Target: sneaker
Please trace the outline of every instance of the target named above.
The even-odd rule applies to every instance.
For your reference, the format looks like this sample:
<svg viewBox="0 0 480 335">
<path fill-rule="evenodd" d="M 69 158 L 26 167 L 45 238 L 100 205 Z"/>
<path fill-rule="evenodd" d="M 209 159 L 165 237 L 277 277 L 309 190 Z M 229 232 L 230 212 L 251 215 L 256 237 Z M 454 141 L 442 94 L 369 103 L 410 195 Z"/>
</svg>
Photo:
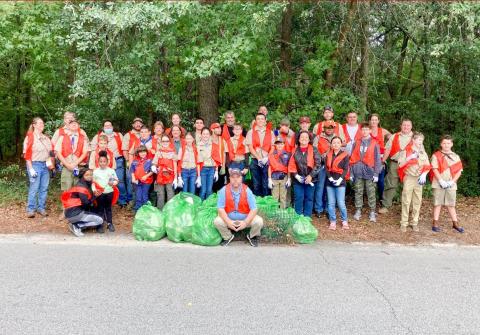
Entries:
<svg viewBox="0 0 480 335">
<path fill-rule="evenodd" d="M 115 228 L 113 224 L 114 223 L 109 223 L 107 226 L 107 227 L 110 233 L 111 232 L 115 232 Z"/>
<path fill-rule="evenodd" d="M 255 237 L 250 237 L 250 236 L 248 233 L 247 236 L 246 235 L 248 241 L 252 247 L 258 247 L 258 239 L 255 235 Z"/>
<path fill-rule="evenodd" d="M 48 215 L 48 214 L 45 210 L 41 210 L 37 212 L 42 216 L 45 217 L 49 216 Z"/>
<path fill-rule="evenodd" d="M 417 224 L 416 225 L 412 225 L 412 228 L 414 232 L 419 232 L 419 228 Z"/>
<path fill-rule="evenodd" d="M 347 230 L 349 229 L 349 226 L 347 221 L 342 221 L 342 229 Z"/>
<path fill-rule="evenodd" d="M 96 227 L 96 232 L 100 234 L 103 234 L 104 232 L 104 228 L 103 224 L 100 225 Z"/>
<path fill-rule="evenodd" d="M 235 236 L 233 233 L 230 238 L 226 240 L 223 240 L 221 243 L 221 245 L 226 247 L 226 245 L 227 247 L 234 238 Z"/>
<path fill-rule="evenodd" d="M 69 230 L 77 237 L 81 237 L 84 236 L 84 235 L 79 227 L 74 224 L 70 223 L 68 223 Z"/>
<path fill-rule="evenodd" d="M 432 231 L 435 232 L 440 232 L 441 230 L 441 228 L 437 226 L 432 226 Z"/>
<path fill-rule="evenodd" d="M 464 231 L 465 231 L 463 227 L 455 225 L 451 227 L 453 228 L 453 229 L 460 233 L 464 233 Z"/>
<path fill-rule="evenodd" d="M 401 225 L 400 228 L 401 232 L 405 233 L 406 231 L 407 233 L 407 226 Z"/>
<path fill-rule="evenodd" d="M 379 214 L 387 214 L 389 212 L 388 208 L 384 207 L 381 207 L 378 211 Z"/>
<path fill-rule="evenodd" d="M 373 211 L 371 211 L 369 217 L 369 221 L 375 223 L 376 221 L 376 213 Z"/>
<path fill-rule="evenodd" d="M 336 230 L 336 222 L 332 221 L 329 226 L 328 229 L 332 230 Z"/>
<path fill-rule="evenodd" d="M 35 212 L 27 212 L 27 218 L 34 218 L 35 216 Z"/>
<path fill-rule="evenodd" d="M 353 220 L 359 221 L 361 217 L 361 209 L 356 209 L 356 211 L 353 217 L 355 219 Z"/>
</svg>

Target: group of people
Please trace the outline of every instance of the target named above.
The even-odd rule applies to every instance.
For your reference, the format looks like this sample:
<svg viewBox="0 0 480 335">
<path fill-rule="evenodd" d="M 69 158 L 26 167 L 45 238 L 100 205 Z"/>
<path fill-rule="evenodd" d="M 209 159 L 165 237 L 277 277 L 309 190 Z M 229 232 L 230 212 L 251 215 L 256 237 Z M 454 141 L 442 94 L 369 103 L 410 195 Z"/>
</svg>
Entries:
<svg viewBox="0 0 480 335">
<path fill-rule="evenodd" d="M 256 214 L 255 196 L 274 196 L 283 208 L 293 205 L 297 213 L 307 216 L 327 214 L 331 230 L 336 230 L 338 207 L 342 229 L 349 229 L 349 223 L 345 200 L 348 185 L 353 189 L 355 210 L 353 220 L 361 220 L 365 192 L 369 209 L 368 219 L 373 223 L 377 221 L 377 196 L 382 205 L 378 213 L 388 213 L 399 184 L 403 183 L 401 199 L 402 211 L 400 227 L 404 233 L 409 225 L 417 232 L 423 189 L 429 175 L 432 182 L 434 205 L 432 230 L 438 233 L 441 207 L 446 206 L 457 232 L 464 232 L 458 222 L 455 209 L 457 182 L 462 172 L 462 164 L 459 156 L 452 151 L 453 140 L 449 135 L 441 138 L 440 149 L 429 158 L 423 146 L 423 134 L 412 131 L 412 121 L 403 119 L 399 132 L 392 133 L 381 127 L 379 114 L 372 114 L 368 122 L 359 124 L 357 113 L 349 112 L 344 125 L 334 121 L 334 109 L 327 105 L 323 110 L 323 120 L 315 124 L 312 131 L 310 118 L 306 116 L 299 118 L 300 130 L 292 131 L 289 118 L 282 119 L 277 129 L 268 119 L 268 109 L 262 105 L 247 130 L 237 121 L 232 111 L 225 112 L 223 124 L 213 123 L 207 127 L 202 117 L 195 119 L 193 132 L 189 132 L 182 127 L 180 115 L 173 114 L 169 129 L 160 121 L 155 122 L 152 130 L 138 117 L 132 121 L 132 129 L 123 135 L 115 130 L 112 122 L 106 120 L 91 142 L 72 112 L 65 113 L 63 126 L 57 130 L 51 139 L 43 133 L 44 123 L 39 117 L 33 120 L 24 142 L 24 152 L 30 184 L 26 216 L 47 215 L 45 206 L 51 169 L 61 166 L 61 184 L 64 213 L 74 234 L 81 235 L 84 227 L 95 226 L 102 233 L 104 221 L 110 231 L 116 230 L 112 221 L 112 205 L 116 203 L 122 208 L 130 203 L 135 211 L 151 199 L 152 193 L 156 193 L 156 204 L 159 209 L 179 191 L 198 194 L 203 201 L 215 191 L 219 194 L 219 217 L 214 221 L 227 245 L 234 232 L 251 226 L 249 241 L 254 246 L 262 224 L 261 218 Z M 251 177 L 251 190 L 245 185 L 247 176 Z"/>
</svg>

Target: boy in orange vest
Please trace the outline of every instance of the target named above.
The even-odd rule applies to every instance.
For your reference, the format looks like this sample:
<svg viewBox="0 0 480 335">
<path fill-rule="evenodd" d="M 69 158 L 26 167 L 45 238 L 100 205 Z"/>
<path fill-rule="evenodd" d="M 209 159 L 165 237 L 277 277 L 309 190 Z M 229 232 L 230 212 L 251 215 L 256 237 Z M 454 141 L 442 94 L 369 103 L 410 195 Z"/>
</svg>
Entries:
<svg viewBox="0 0 480 335">
<path fill-rule="evenodd" d="M 440 144 L 441 150 L 437 151 L 432 155 L 431 162 L 432 169 L 430 175 L 432 184 L 434 204 L 433 213 L 433 222 L 432 229 L 435 233 L 440 231 L 438 223 L 442 206 L 446 207 L 453 223 L 453 228 L 460 233 L 464 233 L 464 228 L 458 225 L 457 215 L 455 206 L 456 204 L 456 197 L 457 183 L 463 171 L 463 166 L 460 157 L 452 151 L 453 144 L 453 140 L 451 136 L 447 135 L 442 137 Z"/>
<path fill-rule="evenodd" d="M 288 177 L 288 165 L 291 154 L 285 150 L 285 144 L 282 137 L 278 136 L 274 143 L 274 150 L 269 155 L 268 186 L 272 191 L 272 196 L 280 202 L 280 208 L 287 208 L 287 197 L 288 189 L 291 185 L 291 182 Z"/>
<path fill-rule="evenodd" d="M 362 210 L 364 189 L 366 188 L 367 192 L 368 204 L 370 208 L 370 213 L 369 218 L 370 222 L 376 222 L 376 184 L 378 181 L 378 177 L 382 169 L 382 164 L 380 150 L 378 143 L 371 136 L 371 131 L 369 123 L 363 123 L 360 128 L 361 138 L 354 141 L 350 158 L 351 175 L 350 178 L 354 183 L 355 197 L 355 205 L 356 211 L 353 217 L 356 221 L 360 221 Z"/>
<path fill-rule="evenodd" d="M 148 201 L 148 198 L 150 186 L 153 182 L 153 172 L 151 171 L 152 165 L 152 161 L 147 158 L 148 150 L 145 146 L 141 145 L 136 149 L 135 159 L 132 162 L 130 169 L 132 183 L 136 185 L 135 190 L 135 196 L 136 194 L 135 202 L 134 211 L 136 211 Z"/>
</svg>

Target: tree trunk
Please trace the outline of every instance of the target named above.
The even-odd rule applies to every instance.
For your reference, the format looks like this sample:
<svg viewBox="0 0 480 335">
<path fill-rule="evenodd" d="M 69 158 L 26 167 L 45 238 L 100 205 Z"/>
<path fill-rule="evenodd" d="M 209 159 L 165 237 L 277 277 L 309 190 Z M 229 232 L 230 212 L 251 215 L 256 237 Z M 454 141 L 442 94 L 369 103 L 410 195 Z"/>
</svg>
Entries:
<svg viewBox="0 0 480 335">
<path fill-rule="evenodd" d="M 356 5 L 358 0 L 350 0 L 348 5 L 348 9 L 346 17 L 341 27 L 338 39 L 337 46 L 335 50 L 330 57 L 331 61 L 331 67 L 326 70 L 325 77 L 326 82 L 325 85 L 328 88 L 333 88 L 333 68 L 340 57 L 339 57 L 346 40 L 346 38 L 351 29 L 351 22 L 355 14 Z"/>
<path fill-rule="evenodd" d="M 365 120 L 367 113 L 368 87 L 369 61 L 369 18 L 368 20 L 370 6 L 369 2 L 365 2 L 362 7 L 363 9 L 361 15 L 362 16 L 361 23 L 361 30 L 362 34 L 361 43 L 361 53 L 360 76 L 360 115 L 361 119 Z"/>
<path fill-rule="evenodd" d="M 204 120 L 206 126 L 218 121 L 218 93 L 219 95 L 218 86 L 218 79 L 214 74 L 208 77 L 198 79 L 198 94 L 199 114 Z"/>
<path fill-rule="evenodd" d="M 291 61 L 291 42 L 292 20 L 293 12 L 292 8 L 293 6 L 291 0 L 287 6 L 283 14 L 281 25 L 280 55 L 281 65 L 282 70 L 286 73 L 286 78 L 283 83 L 283 87 L 289 87 L 290 83 Z"/>
</svg>

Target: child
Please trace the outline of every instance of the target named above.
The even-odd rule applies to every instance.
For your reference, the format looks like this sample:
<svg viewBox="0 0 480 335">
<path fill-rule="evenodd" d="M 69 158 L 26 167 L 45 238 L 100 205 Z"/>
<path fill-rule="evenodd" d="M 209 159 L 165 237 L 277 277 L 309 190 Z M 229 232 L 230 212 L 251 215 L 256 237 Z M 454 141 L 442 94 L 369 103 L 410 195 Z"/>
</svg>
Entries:
<svg viewBox="0 0 480 335">
<path fill-rule="evenodd" d="M 422 199 L 423 186 L 426 182 L 426 178 L 428 173 L 431 168 L 428 157 L 423 146 L 424 135 L 420 133 L 415 133 L 412 138 L 412 141 L 400 154 L 398 162 L 398 174 L 400 179 L 403 183 L 403 187 L 401 203 L 402 207 L 401 222 L 401 231 L 406 232 L 409 223 L 410 205 L 412 203 L 412 217 L 413 221 L 412 226 L 413 231 L 419 232 L 418 223 L 420 210 Z"/>
<path fill-rule="evenodd" d="M 349 178 L 349 163 L 350 159 L 347 152 L 341 150 L 342 144 L 342 140 L 339 136 L 334 136 L 331 141 L 331 147 L 326 156 L 327 191 L 328 205 L 328 215 L 330 222 L 329 229 L 336 230 L 336 207 L 337 205 L 341 213 L 342 225 L 342 229 L 349 229 L 347 211 L 345 203 L 345 196 L 346 182 Z"/>
<path fill-rule="evenodd" d="M 212 194 L 212 190 L 214 181 L 218 180 L 218 176 L 217 163 L 213 157 L 214 156 L 212 139 L 211 138 L 211 130 L 208 128 L 203 128 L 201 135 L 201 140 L 198 144 L 198 153 L 199 161 L 202 165 L 200 172 L 200 176 L 197 177 L 196 186 L 200 188 L 200 197 L 203 201 Z"/>
<path fill-rule="evenodd" d="M 183 144 L 179 153 L 179 159 L 177 168 L 178 180 L 178 187 L 183 187 L 183 192 L 187 192 L 195 194 L 195 182 L 198 176 L 200 176 L 200 164 L 198 164 L 198 152 L 195 144 L 193 135 L 191 133 L 187 133 L 185 137 L 185 141 Z"/>
<path fill-rule="evenodd" d="M 241 134 L 243 134 L 243 126 L 239 123 L 235 123 L 233 127 L 233 132 L 234 136 L 229 138 L 226 142 L 226 165 L 228 169 L 236 168 L 240 170 L 243 177 L 243 181 L 245 181 L 245 176 L 248 172 L 249 154 L 249 150 L 247 145 L 245 145 L 245 137 Z"/>
<path fill-rule="evenodd" d="M 108 162 L 107 165 L 109 168 L 116 169 L 116 161 L 115 161 L 113 152 L 109 149 L 108 148 L 108 137 L 105 135 L 99 135 L 98 138 L 98 144 L 95 150 L 91 152 L 89 162 L 89 168 L 93 170 L 99 168 L 99 153 L 103 151 L 106 153 Z"/>
<path fill-rule="evenodd" d="M 269 154 L 268 183 L 269 188 L 272 190 L 272 196 L 280 202 L 280 208 L 287 208 L 287 189 L 291 186 L 291 182 L 288 177 L 288 165 L 291 154 L 286 151 L 284 141 L 282 137 L 277 137 L 274 143 L 274 150 Z"/>
<path fill-rule="evenodd" d="M 115 188 L 119 181 L 114 169 L 108 166 L 108 153 L 105 151 L 100 151 L 98 161 L 99 167 L 93 171 L 93 178 L 92 189 L 96 197 L 97 205 L 96 212 L 106 221 L 108 230 L 113 233 L 115 229 L 112 218 L 112 204 L 116 202 L 114 198 L 115 195 L 114 188 L 118 199 L 118 189 Z M 101 225 L 97 226 L 97 232 L 102 233 L 105 231 L 102 223 Z"/>
<path fill-rule="evenodd" d="M 456 203 L 456 198 L 457 182 L 461 175 L 463 170 L 462 163 L 459 156 L 452 151 L 453 144 L 453 140 L 451 136 L 447 135 L 442 138 L 440 143 L 441 149 L 433 154 L 431 161 L 432 169 L 430 173 L 432 184 L 434 202 L 433 215 L 433 221 L 432 230 L 439 233 L 440 229 L 438 225 L 439 218 L 442 206 L 446 207 L 449 213 L 453 223 L 453 228 L 460 233 L 464 233 L 464 228 L 458 225 L 458 221 L 455 207 Z"/>
<path fill-rule="evenodd" d="M 151 170 L 152 164 L 151 160 L 147 158 L 148 150 L 145 146 L 141 145 L 136 149 L 135 157 L 131 164 L 130 171 L 132 179 L 132 184 L 136 184 L 136 197 L 135 202 L 134 211 L 136 211 L 143 205 L 148 201 L 149 190 L 150 186 L 153 182 L 153 173 Z"/>
<path fill-rule="evenodd" d="M 174 191 L 177 187 L 177 164 L 175 160 L 175 151 L 168 135 L 162 135 L 161 140 L 161 145 L 154 158 L 153 161 L 152 171 L 157 174 L 156 181 L 154 187 L 154 189 L 157 194 L 157 208 L 162 209 L 167 201 L 171 199 L 174 195 Z M 167 200 L 165 200 L 165 192 Z"/>
</svg>

